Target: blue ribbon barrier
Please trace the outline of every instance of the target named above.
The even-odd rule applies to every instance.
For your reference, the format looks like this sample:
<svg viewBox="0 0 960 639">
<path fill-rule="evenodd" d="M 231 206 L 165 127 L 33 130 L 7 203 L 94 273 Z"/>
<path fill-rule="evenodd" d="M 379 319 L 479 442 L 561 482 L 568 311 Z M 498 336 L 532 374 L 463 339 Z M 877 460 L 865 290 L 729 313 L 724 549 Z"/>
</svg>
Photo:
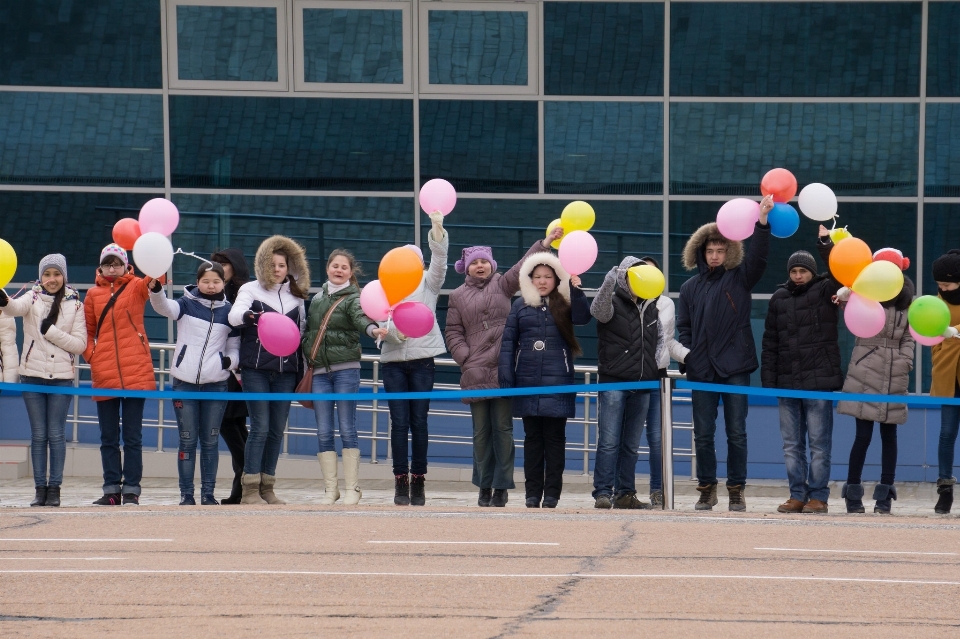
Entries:
<svg viewBox="0 0 960 639">
<path fill-rule="evenodd" d="M 935 397 L 920 395 L 882 395 L 858 393 L 849 393 L 822 391 L 799 391 L 795 390 L 729 385 L 678 380 L 675 388 L 720 393 L 741 394 L 766 397 L 823 400 L 880 403 L 905 403 L 918 406 L 931 407 L 936 407 L 944 405 L 960 405 L 960 398 L 942 397 Z"/>
</svg>

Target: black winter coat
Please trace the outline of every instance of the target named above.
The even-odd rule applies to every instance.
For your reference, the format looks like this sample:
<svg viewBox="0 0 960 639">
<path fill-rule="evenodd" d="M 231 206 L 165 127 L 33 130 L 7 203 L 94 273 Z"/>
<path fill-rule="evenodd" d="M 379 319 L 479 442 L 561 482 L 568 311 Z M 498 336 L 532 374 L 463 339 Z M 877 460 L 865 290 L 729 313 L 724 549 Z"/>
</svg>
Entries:
<svg viewBox="0 0 960 639">
<path fill-rule="evenodd" d="M 641 300 L 638 307 L 637 299 L 618 286 L 612 298 L 614 313 L 609 322 L 597 322 L 598 348 L 598 373 L 600 382 L 635 381 L 646 381 L 658 379 L 657 348 L 659 335 L 657 299 Z"/>
<path fill-rule="evenodd" d="M 503 332 L 499 361 L 499 379 L 502 388 L 569 385 L 574 383 L 573 355 L 570 346 L 561 336 L 544 299 L 539 306 L 529 306 L 521 296 L 514 301 Z M 513 399 L 513 416 L 574 417 L 576 393 L 518 396 Z M 589 304 L 583 290 L 570 286 L 571 319 L 574 325 L 586 325 L 591 319 Z M 535 350 L 534 345 L 539 340 L 545 343 L 544 350 Z"/>
</svg>

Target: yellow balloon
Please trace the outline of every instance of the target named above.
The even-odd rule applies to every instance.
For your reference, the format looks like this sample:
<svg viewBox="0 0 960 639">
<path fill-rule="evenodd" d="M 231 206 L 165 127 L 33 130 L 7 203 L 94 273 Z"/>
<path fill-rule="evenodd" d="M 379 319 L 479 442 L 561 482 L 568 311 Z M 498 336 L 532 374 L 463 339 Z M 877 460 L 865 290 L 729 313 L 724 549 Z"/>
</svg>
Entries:
<svg viewBox="0 0 960 639">
<path fill-rule="evenodd" d="M 549 237 L 552 231 L 561 224 L 561 220 L 559 218 L 554 220 L 549 224 L 547 228 L 545 237 Z M 556 250 L 559 250 L 560 245 L 562 238 L 552 242 L 550 246 Z"/>
<path fill-rule="evenodd" d="M 902 291 L 904 280 L 903 273 L 897 265 L 885 260 L 878 260 L 867 265 L 859 274 L 851 287 L 854 292 L 868 299 L 878 302 L 884 302 L 894 298 Z"/>
<path fill-rule="evenodd" d="M 588 203 L 581 201 L 573 201 L 566 206 L 562 212 L 560 220 L 565 233 L 569 233 L 578 230 L 589 231 L 595 223 L 595 213 L 592 207 Z"/>
<path fill-rule="evenodd" d="M 631 267 L 627 272 L 629 286 L 636 296 L 643 299 L 653 299 L 661 295 L 665 287 L 665 279 L 663 273 L 654 266 L 647 264 Z"/>
<path fill-rule="evenodd" d="M 14 277 L 18 265 L 16 253 L 11 245 L 7 241 L 0 239 L 0 288 L 5 287 Z"/>
<path fill-rule="evenodd" d="M 846 227 L 832 229 L 829 233 L 829 235 L 834 244 L 838 244 L 841 240 L 846 239 L 852 237 L 852 234 L 848 231 Z"/>
</svg>

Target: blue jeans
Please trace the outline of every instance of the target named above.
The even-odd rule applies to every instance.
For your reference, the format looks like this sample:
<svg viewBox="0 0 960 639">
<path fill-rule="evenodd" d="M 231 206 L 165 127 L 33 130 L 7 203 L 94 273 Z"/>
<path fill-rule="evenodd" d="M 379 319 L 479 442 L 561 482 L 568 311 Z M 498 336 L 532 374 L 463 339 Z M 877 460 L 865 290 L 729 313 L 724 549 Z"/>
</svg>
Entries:
<svg viewBox="0 0 960 639">
<path fill-rule="evenodd" d="M 101 456 L 104 480 L 103 489 L 104 494 L 125 493 L 139 495 L 141 491 L 140 483 L 142 476 L 142 430 L 143 412 L 145 400 L 141 398 L 115 398 L 96 402 L 101 436 Z M 121 431 L 122 431 L 123 447 L 122 466 L 120 448 Z"/>
<path fill-rule="evenodd" d="M 65 457 L 65 423 L 72 396 L 66 395 L 31 392 L 22 393 L 31 428 L 31 453 L 35 487 L 48 486 L 61 487 Z M 23 376 L 20 381 L 25 384 L 58 387 L 69 387 L 73 385 L 72 380 L 62 379 L 49 379 Z M 50 469 L 49 480 L 46 479 L 48 448 L 49 446 Z"/>
<path fill-rule="evenodd" d="M 391 446 L 393 461 L 393 471 L 395 475 L 404 475 L 410 472 L 419 475 L 426 474 L 427 468 L 429 399 L 421 400 L 392 400 L 388 401 L 391 421 Z M 423 358 L 414 360 L 384 363 L 382 367 L 382 375 L 384 390 L 389 393 L 398 392 L 428 392 L 433 390 L 435 371 L 434 358 Z M 408 466 L 408 439 L 412 446 L 412 466 Z"/>
<path fill-rule="evenodd" d="M 290 401 L 246 400 L 251 426 L 245 449 L 244 473 L 250 475 L 262 473 L 275 476 L 278 458 L 281 450 L 283 436 L 290 407 Z M 292 393 L 295 389 L 298 375 L 294 372 L 284 373 L 254 369 L 241 369 L 243 391 L 253 393 Z"/>
<path fill-rule="evenodd" d="M 692 391 L 692 411 L 694 426 L 697 474 L 699 485 L 704 486 L 717 483 L 717 457 L 715 447 L 715 434 L 719 403 L 722 397 L 724 409 L 724 420 L 728 446 L 727 465 L 727 486 L 740 486 L 746 483 L 748 449 L 747 448 L 746 419 L 748 411 L 747 395 L 706 391 Z M 750 374 L 743 373 L 724 378 L 717 378 L 711 383 L 729 385 L 750 386 Z"/>
<path fill-rule="evenodd" d="M 594 475 L 594 499 L 600 495 L 620 495 L 626 493 L 635 493 L 635 473 L 641 435 L 648 412 L 651 392 L 647 390 L 616 390 L 598 392 L 598 439 Z"/>
<path fill-rule="evenodd" d="M 960 406 L 952 405 L 942 405 L 941 410 L 941 428 L 939 437 L 938 452 L 939 479 L 950 479 L 953 474 L 953 470 L 955 451 L 955 446 L 960 426 Z M 954 397 L 960 397 L 960 388 L 956 388 Z"/>
<path fill-rule="evenodd" d="M 318 431 L 319 452 L 335 451 L 334 424 L 334 405 L 336 405 L 337 421 L 343 448 L 353 449 L 359 448 L 356 424 L 357 402 L 350 400 L 337 400 L 333 401 L 314 401 L 313 403 Z M 360 368 L 348 369 L 313 375 L 312 393 L 357 393 L 360 387 Z"/>
<path fill-rule="evenodd" d="M 646 420 L 646 434 L 649 451 L 650 489 L 651 493 L 662 490 L 662 452 L 661 399 L 659 390 L 652 390 L 650 394 L 650 400 Z"/>
<path fill-rule="evenodd" d="M 513 402 L 511 398 L 495 398 L 470 403 L 473 426 L 473 468 L 472 483 L 482 489 L 515 489 L 514 477 L 515 449 L 512 412 Z"/>
<path fill-rule="evenodd" d="M 218 439 L 221 421 L 226 407 L 226 400 L 189 400 L 174 400 L 173 405 L 177 417 L 179 434 L 178 463 L 179 485 L 181 494 L 193 495 L 197 445 L 199 439 L 201 450 L 201 494 L 213 496 L 219 460 Z M 187 392 L 227 392 L 227 381 L 202 384 L 193 384 L 174 378 L 172 386 L 174 391 Z"/>
<path fill-rule="evenodd" d="M 782 437 L 785 463 L 790 489 L 790 498 L 804 502 L 814 499 L 824 502 L 828 501 L 830 490 L 828 484 L 830 476 L 833 421 L 833 406 L 830 400 L 779 398 L 780 429 Z M 806 449 L 809 437 L 810 461 L 808 465 Z"/>
</svg>

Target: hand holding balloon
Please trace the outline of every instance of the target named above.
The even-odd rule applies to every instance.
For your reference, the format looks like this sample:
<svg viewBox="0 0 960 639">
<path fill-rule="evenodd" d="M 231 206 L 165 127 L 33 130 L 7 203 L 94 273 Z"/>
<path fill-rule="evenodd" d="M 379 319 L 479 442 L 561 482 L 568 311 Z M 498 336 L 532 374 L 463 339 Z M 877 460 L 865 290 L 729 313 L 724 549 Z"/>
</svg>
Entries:
<svg viewBox="0 0 960 639">
<path fill-rule="evenodd" d="M 576 288 L 581 288 L 581 280 L 579 276 L 575 275 L 571 275 L 570 278 L 570 285 Z"/>
<path fill-rule="evenodd" d="M 562 226 L 557 226 L 552 229 L 545 239 L 542 242 L 542 244 L 545 249 L 549 249 L 552 243 L 556 241 L 561 239 L 564 235 L 564 230 Z"/>
<path fill-rule="evenodd" d="M 764 196 L 760 203 L 760 212 L 759 221 L 761 225 L 766 225 L 769 212 L 774 208 L 774 196 L 771 194 Z"/>
</svg>

